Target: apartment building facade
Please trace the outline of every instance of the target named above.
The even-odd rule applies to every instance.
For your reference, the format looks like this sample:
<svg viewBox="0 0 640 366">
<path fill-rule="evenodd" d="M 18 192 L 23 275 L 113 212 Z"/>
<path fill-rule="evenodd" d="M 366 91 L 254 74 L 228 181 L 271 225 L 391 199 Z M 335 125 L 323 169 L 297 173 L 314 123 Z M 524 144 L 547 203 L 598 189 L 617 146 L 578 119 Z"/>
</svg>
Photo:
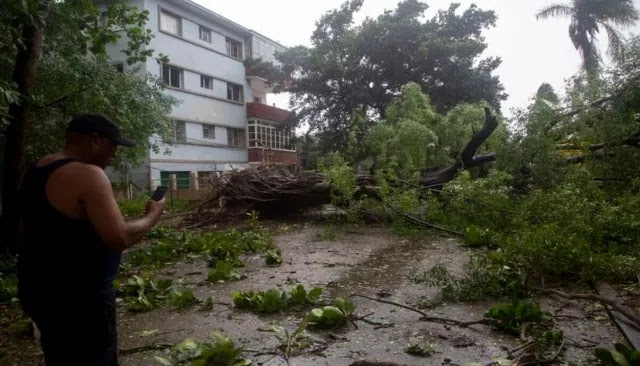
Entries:
<svg viewBox="0 0 640 366">
<path fill-rule="evenodd" d="M 168 56 L 170 62 L 160 64 L 154 59 L 148 59 L 142 70 L 163 79 L 167 86 L 166 92 L 182 102 L 170 113 L 175 123 L 175 144 L 170 146 L 160 145 L 159 151 L 150 151 L 143 164 L 130 170 L 128 180 L 139 187 L 150 188 L 160 185 L 169 185 L 169 176 L 176 174 L 178 188 L 188 188 L 190 176 L 206 177 L 233 169 L 243 169 L 255 164 L 271 163 L 292 165 L 297 163 L 293 134 L 289 126 L 290 112 L 266 104 L 268 95 L 271 91 L 260 78 L 250 75 L 243 62 L 248 56 L 273 61 L 274 53 L 284 49 L 282 45 L 188 0 L 133 0 L 132 4 L 150 12 L 147 26 L 156 35 L 149 47 Z M 120 51 L 123 45 L 115 44 L 108 52 L 118 67 L 126 68 L 125 57 Z"/>
</svg>

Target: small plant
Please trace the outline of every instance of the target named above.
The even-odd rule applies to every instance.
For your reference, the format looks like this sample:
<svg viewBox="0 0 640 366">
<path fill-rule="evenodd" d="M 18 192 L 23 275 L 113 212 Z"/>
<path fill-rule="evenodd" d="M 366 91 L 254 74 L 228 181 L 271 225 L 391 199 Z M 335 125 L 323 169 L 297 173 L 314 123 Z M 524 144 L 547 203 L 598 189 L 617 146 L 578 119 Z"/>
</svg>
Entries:
<svg viewBox="0 0 640 366">
<path fill-rule="evenodd" d="M 326 306 L 322 308 L 315 308 L 310 311 L 305 319 L 309 322 L 309 325 L 319 327 L 327 328 L 336 327 L 344 325 L 355 309 L 355 305 L 351 300 L 340 298 L 336 298 L 334 301 L 333 306 Z"/>
<path fill-rule="evenodd" d="M 474 248 L 489 246 L 491 245 L 491 235 L 489 229 L 483 229 L 476 225 L 470 225 L 465 229 L 464 234 L 463 240 L 466 246 Z"/>
<path fill-rule="evenodd" d="M 157 307 L 168 297 L 172 287 L 172 280 L 166 279 L 155 280 L 148 277 L 143 277 L 134 275 L 123 284 L 116 283 L 116 289 L 119 295 L 123 298 L 128 309 L 134 312 L 143 312 L 151 310 Z"/>
<path fill-rule="evenodd" d="M 601 365 L 606 366 L 640 366 L 640 351 L 631 349 L 620 343 L 616 343 L 613 350 L 610 350 L 602 348 L 595 348 L 595 355 Z"/>
<path fill-rule="evenodd" d="M 164 365 L 189 366 L 246 366 L 251 364 L 251 361 L 241 358 L 242 348 L 238 348 L 230 337 L 224 335 L 220 332 L 213 332 L 211 336 L 213 342 L 196 342 L 190 339 L 186 339 L 174 347 L 171 352 L 170 359 L 156 356 L 155 359 Z"/>
<path fill-rule="evenodd" d="M 238 280 L 242 278 L 234 270 L 234 263 L 226 261 L 219 261 L 214 269 L 208 272 L 207 280 L 211 282 L 217 282 L 221 283 L 230 280 Z"/>
<path fill-rule="evenodd" d="M 251 291 L 247 292 L 236 292 L 232 295 L 235 306 L 240 309 L 248 309 L 260 313 L 272 313 L 281 311 L 285 311 L 292 307 L 303 306 L 315 303 L 318 299 L 322 292 L 322 288 L 315 288 L 307 292 L 303 285 L 299 284 L 288 291 L 283 291 L 279 289 L 270 289 L 266 291 L 255 292 Z"/>
<path fill-rule="evenodd" d="M 176 231 L 170 228 L 162 226 L 154 226 L 156 227 L 152 227 L 146 235 L 146 238 L 151 239 L 164 239 L 176 237 L 177 235 Z"/>
<path fill-rule="evenodd" d="M 266 259 L 266 264 L 269 265 L 278 265 L 282 263 L 282 259 L 281 254 L 279 250 L 268 250 L 265 257 Z"/>
<path fill-rule="evenodd" d="M 199 304 L 201 301 L 194 295 L 192 290 L 183 290 L 173 289 L 169 295 L 169 304 L 174 308 L 178 310 L 183 310 Z"/>
<path fill-rule="evenodd" d="M 309 324 L 305 321 L 301 322 L 293 333 L 291 333 L 284 327 L 279 325 L 272 325 L 262 330 L 274 333 L 274 335 L 280 342 L 278 348 L 284 355 L 287 360 L 290 356 L 298 354 L 302 351 L 311 347 L 311 341 L 306 333 L 306 329 Z"/>
<path fill-rule="evenodd" d="M 491 308 L 487 314 L 488 318 L 496 320 L 497 322 L 493 324 L 494 328 L 502 330 L 516 335 L 520 334 L 521 328 L 524 324 L 529 323 L 537 324 L 543 322 L 544 318 L 544 312 L 542 311 L 537 303 L 531 300 L 519 300 L 515 299 L 511 304 L 500 304 Z"/>
<path fill-rule="evenodd" d="M 406 353 L 414 356 L 423 357 L 429 357 L 435 354 L 435 348 L 433 344 L 424 342 L 418 342 L 411 345 L 405 349 Z"/>
</svg>

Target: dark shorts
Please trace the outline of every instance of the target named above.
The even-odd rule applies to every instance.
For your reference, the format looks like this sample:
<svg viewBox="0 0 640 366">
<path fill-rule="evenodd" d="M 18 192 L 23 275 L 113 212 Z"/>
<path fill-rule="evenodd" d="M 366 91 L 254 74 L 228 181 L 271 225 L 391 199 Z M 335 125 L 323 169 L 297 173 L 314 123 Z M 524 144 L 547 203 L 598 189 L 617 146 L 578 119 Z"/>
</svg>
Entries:
<svg viewBox="0 0 640 366">
<path fill-rule="evenodd" d="M 47 366 L 72 365 L 103 366 L 117 366 L 117 345 L 115 292 L 113 288 L 109 288 L 81 297 L 77 294 L 65 294 L 65 290 L 57 291 L 56 298 L 44 299 L 40 296 L 38 301 L 28 301 L 23 306 L 28 315 L 33 319 L 41 333 L 41 344 Z M 73 291 L 72 287 L 66 289 Z"/>
</svg>

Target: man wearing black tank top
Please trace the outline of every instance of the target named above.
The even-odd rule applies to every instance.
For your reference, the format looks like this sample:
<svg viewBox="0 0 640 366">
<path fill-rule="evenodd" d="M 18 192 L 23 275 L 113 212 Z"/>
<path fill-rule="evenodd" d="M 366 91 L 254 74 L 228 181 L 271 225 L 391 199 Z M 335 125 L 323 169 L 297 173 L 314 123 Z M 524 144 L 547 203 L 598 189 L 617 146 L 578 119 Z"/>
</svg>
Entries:
<svg viewBox="0 0 640 366">
<path fill-rule="evenodd" d="M 136 220 L 125 221 L 114 198 L 110 182 L 104 170 L 114 156 L 118 145 L 132 147 L 134 142 L 122 137 L 118 126 L 105 115 L 87 114 L 73 119 L 68 125 L 65 148 L 62 152 L 44 157 L 31 167 L 23 179 L 20 194 L 21 214 L 18 270 L 20 302 L 25 311 L 35 322 L 41 333 L 41 344 L 47 366 L 67 365 L 108 366 L 118 365 L 115 308 L 115 295 L 112 283 L 119 267 L 121 252 L 135 244 L 162 216 L 164 201 L 149 201 L 144 216 Z"/>
</svg>

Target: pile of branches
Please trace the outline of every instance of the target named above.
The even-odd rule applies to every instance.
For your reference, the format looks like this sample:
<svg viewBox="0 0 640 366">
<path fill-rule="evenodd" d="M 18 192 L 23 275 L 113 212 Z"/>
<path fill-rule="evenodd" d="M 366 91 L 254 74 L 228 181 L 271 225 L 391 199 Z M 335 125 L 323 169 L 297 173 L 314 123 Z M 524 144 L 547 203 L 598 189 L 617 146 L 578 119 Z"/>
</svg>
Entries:
<svg viewBox="0 0 640 366">
<path fill-rule="evenodd" d="M 185 219 L 186 225 L 190 227 L 200 227 L 228 221 L 232 221 L 242 218 L 246 213 L 255 210 L 266 216 L 295 212 L 305 209 L 322 205 L 330 202 L 330 187 L 324 183 L 324 178 L 321 173 L 313 171 L 293 172 L 286 167 L 274 166 L 262 166 L 255 169 L 235 170 L 222 175 L 214 185 L 212 194 L 207 197 L 200 206 Z"/>
<path fill-rule="evenodd" d="M 185 220 L 184 225 L 192 229 L 224 222 L 234 221 L 244 218 L 249 211 L 256 210 L 263 216 L 281 216 L 331 203 L 331 188 L 325 181 L 322 173 L 314 171 L 293 172 L 286 167 L 276 166 L 262 166 L 256 169 L 236 170 L 224 174 L 214 185 L 212 194 L 195 210 Z M 482 129 L 473 135 L 461 153 L 459 159 L 446 168 L 424 170 L 419 186 L 429 189 L 438 189 L 457 175 L 459 171 L 484 164 L 495 160 L 495 154 L 491 153 L 475 155 L 478 149 L 497 127 L 498 121 L 488 108 L 485 108 L 485 121 Z M 355 197 L 365 194 L 370 197 L 376 197 L 379 190 L 371 176 L 358 176 Z M 440 229 L 411 217 L 405 217 L 408 221 Z"/>
</svg>

